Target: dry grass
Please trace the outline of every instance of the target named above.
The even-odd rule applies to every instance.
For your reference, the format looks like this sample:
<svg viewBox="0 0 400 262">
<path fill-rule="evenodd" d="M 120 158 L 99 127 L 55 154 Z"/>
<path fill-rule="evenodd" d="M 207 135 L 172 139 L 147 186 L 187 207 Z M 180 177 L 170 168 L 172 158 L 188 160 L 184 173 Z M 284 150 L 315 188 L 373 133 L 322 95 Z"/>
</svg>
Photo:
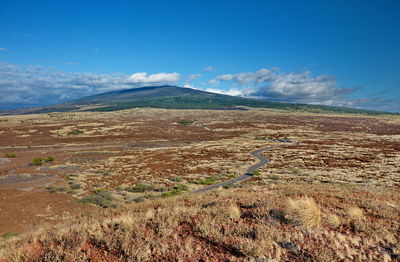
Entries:
<svg viewBox="0 0 400 262">
<path fill-rule="evenodd" d="M 0 255 L 10 261 L 242 261 L 270 259 L 276 261 L 394 261 L 400 252 L 400 205 L 400 165 L 399 146 L 400 118 L 305 114 L 258 110 L 234 112 L 226 111 L 135 109 L 126 111 L 103 113 L 67 113 L 21 116 L 1 124 L 0 139 L 3 143 L 2 155 L 11 151 L 10 147 L 17 146 L 17 157 L 2 165 L 2 171 L 14 169 L 16 173 L 38 174 L 48 172 L 69 180 L 71 186 L 81 186 L 73 196 L 81 198 L 100 188 L 107 189 L 115 201 L 126 202 L 127 206 L 100 211 L 100 215 L 69 217 L 58 225 L 49 225 L 12 238 L 0 237 Z M 256 160 L 248 154 L 254 149 L 279 144 L 268 139 L 286 137 L 298 141 L 299 145 L 263 152 L 271 161 L 250 184 L 237 188 L 223 189 L 201 195 L 181 195 L 175 198 L 159 199 L 137 203 L 133 202 L 161 195 L 162 188 L 170 189 L 177 186 L 188 186 L 190 190 L 204 186 L 190 182 L 203 181 L 211 177 L 217 181 L 228 179 L 232 173 L 240 175 Z M 64 170 L 49 166 L 48 171 L 25 166 L 32 158 L 32 153 L 47 144 L 65 144 L 61 151 L 54 151 L 57 165 L 72 168 Z M 123 190 L 142 183 L 150 184 L 161 191 L 131 192 Z M 196 119 L 196 124 L 185 126 L 175 124 L 180 119 Z M 82 130 L 83 134 L 67 135 L 71 130 Z M 46 147 L 39 150 L 50 151 L 55 149 Z"/>
<path fill-rule="evenodd" d="M 308 228 L 319 227 L 321 223 L 321 211 L 313 199 L 308 197 L 304 197 L 299 199 L 288 199 L 288 211 L 296 222 Z"/>
<path fill-rule="evenodd" d="M 350 207 L 347 212 L 347 213 L 351 219 L 358 220 L 362 220 L 364 218 L 364 214 L 363 210 L 357 207 Z"/>
<path fill-rule="evenodd" d="M 399 203 L 399 190 L 378 191 L 374 190 L 356 189 L 349 191 L 346 187 L 317 185 L 304 186 L 288 185 L 271 185 L 263 186 L 249 185 L 242 188 L 231 190 L 218 190 L 200 195 L 182 195 L 174 198 L 160 199 L 133 204 L 124 208 L 105 211 L 101 214 L 94 217 L 79 217 L 55 226 L 49 226 L 33 232 L 0 242 L 1 255 L 9 260 L 24 261 L 169 261 L 247 261 L 257 259 L 275 259 L 275 261 L 308 261 L 391 261 L 398 254 L 400 237 L 398 233 L 400 209 L 385 203 Z M 362 221 L 365 227 L 361 230 L 350 227 L 356 217 L 346 214 L 356 206 L 363 206 L 368 202 L 370 207 L 381 205 L 364 213 Z M 287 203 L 281 200 L 289 198 Z M 293 219 L 300 224 L 292 223 Z"/>
<path fill-rule="evenodd" d="M 227 207 L 225 212 L 225 216 L 231 219 L 235 219 L 240 218 L 241 212 L 239 208 L 235 205 L 230 205 L 232 206 Z"/>
<path fill-rule="evenodd" d="M 328 224 L 329 225 L 335 228 L 339 227 L 341 223 L 340 219 L 337 215 L 333 214 L 329 214 L 327 215 L 326 216 L 326 220 Z"/>
</svg>

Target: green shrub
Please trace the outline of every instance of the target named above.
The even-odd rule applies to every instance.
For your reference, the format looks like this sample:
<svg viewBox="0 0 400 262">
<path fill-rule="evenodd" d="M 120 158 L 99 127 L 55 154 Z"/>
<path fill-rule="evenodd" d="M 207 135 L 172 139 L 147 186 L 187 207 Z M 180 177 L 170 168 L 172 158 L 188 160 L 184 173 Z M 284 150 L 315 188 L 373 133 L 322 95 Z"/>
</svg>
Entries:
<svg viewBox="0 0 400 262">
<path fill-rule="evenodd" d="M 85 133 L 81 130 L 77 129 L 74 130 L 69 132 L 67 135 L 77 135 Z"/>
<path fill-rule="evenodd" d="M 46 188 L 49 193 L 63 193 L 67 192 L 67 189 L 64 187 L 58 187 L 50 186 Z"/>
<path fill-rule="evenodd" d="M 53 162 L 54 160 L 54 158 L 50 156 L 48 157 L 42 160 L 45 160 L 43 161 L 50 163 L 48 162 Z"/>
<path fill-rule="evenodd" d="M 169 197 L 178 195 L 182 193 L 183 191 L 179 189 L 172 189 L 172 190 L 161 194 L 161 197 Z"/>
<path fill-rule="evenodd" d="M 222 187 L 225 189 L 236 188 L 240 188 L 242 185 L 238 183 L 230 183 L 226 184 Z"/>
<path fill-rule="evenodd" d="M 299 169 L 293 169 L 292 172 L 293 174 L 297 174 L 297 175 L 301 173 L 301 170 Z"/>
<path fill-rule="evenodd" d="M 261 174 L 262 173 L 258 170 L 254 170 L 252 173 L 253 176 L 260 176 Z"/>
<path fill-rule="evenodd" d="M 216 183 L 217 181 L 218 180 L 214 177 L 210 177 L 208 178 L 202 179 L 197 181 L 193 181 L 192 183 L 202 185 L 212 185 Z"/>
<path fill-rule="evenodd" d="M 182 178 L 178 176 L 175 176 L 168 179 L 174 182 L 181 182 L 184 180 Z"/>
<path fill-rule="evenodd" d="M 169 197 L 178 195 L 188 190 L 188 186 L 186 185 L 179 185 L 175 187 L 171 190 L 160 195 L 162 197 Z"/>
<path fill-rule="evenodd" d="M 179 123 L 177 124 L 185 125 L 189 125 L 194 123 L 194 120 L 186 119 L 182 119 L 176 123 Z"/>
<path fill-rule="evenodd" d="M 36 165 L 42 165 L 43 161 L 42 158 L 34 158 L 33 160 L 33 164 Z"/>
<path fill-rule="evenodd" d="M 10 238 L 15 237 L 19 235 L 19 233 L 14 232 L 10 231 L 8 232 L 7 232 L 1 235 L 2 237 L 7 239 Z"/>
<path fill-rule="evenodd" d="M 172 189 L 178 189 L 183 191 L 187 191 L 189 189 L 187 185 L 183 184 L 176 186 Z"/>
<path fill-rule="evenodd" d="M 16 157 L 16 154 L 14 153 L 6 153 L 5 156 L 5 158 L 12 158 Z"/>
<path fill-rule="evenodd" d="M 125 191 L 137 193 L 140 192 L 152 191 L 156 189 L 155 188 L 153 185 L 150 184 L 140 183 L 132 187 L 125 188 Z"/>
<path fill-rule="evenodd" d="M 114 198 L 113 198 L 111 193 L 104 189 L 98 189 L 94 191 L 92 195 L 82 198 L 79 202 L 83 204 L 90 204 L 99 206 L 105 208 L 107 208 L 115 205 L 114 202 Z"/>
<path fill-rule="evenodd" d="M 75 189 L 74 190 L 82 188 L 81 187 L 81 185 L 77 183 L 73 183 L 72 185 L 71 183 L 71 189 Z"/>
</svg>

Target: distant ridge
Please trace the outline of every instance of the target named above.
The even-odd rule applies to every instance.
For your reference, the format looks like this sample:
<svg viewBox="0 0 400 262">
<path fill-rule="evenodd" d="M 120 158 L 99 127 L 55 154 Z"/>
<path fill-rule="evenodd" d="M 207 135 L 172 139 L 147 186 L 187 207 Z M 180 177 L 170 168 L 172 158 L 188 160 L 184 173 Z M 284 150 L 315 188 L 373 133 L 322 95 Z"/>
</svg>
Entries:
<svg viewBox="0 0 400 262">
<path fill-rule="evenodd" d="M 370 115 L 385 114 L 390 114 L 392 113 L 384 112 L 342 107 L 315 105 L 292 103 L 272 102 L 264 100 L 245 98 L 213 93 L 194 89 L 168 85 L 161 86 L 150 86 L 112 91 L 85 97 L 56 105 L 25 109 L 2 111 L 0 115 L 28 114 L 58 112 L 81 111 L 113 111 L 141 107 L 147 107 L 171 109 L 199 109 L 222 110 L 246 110 L 242 107 L 277 109 L 292 111 L 323 113 L 345 113 Z M 89 110 L 84 108 L 90 106 Z"/>
<path fill-rule="evenodd" d="M 117 103 L 128 102 L 136 100 L 157 98 L 169 96 L 180 96 L 208 94 L 214 94 L 207 92 L 193 89 L 167 85 L 162 86 L 152 86 L 119 90 L 107 92 L 95 95 L 85 97 L 71 101 L 73 103 L 87 103 L 91 104 L 96 103 Z"/>
</svg>

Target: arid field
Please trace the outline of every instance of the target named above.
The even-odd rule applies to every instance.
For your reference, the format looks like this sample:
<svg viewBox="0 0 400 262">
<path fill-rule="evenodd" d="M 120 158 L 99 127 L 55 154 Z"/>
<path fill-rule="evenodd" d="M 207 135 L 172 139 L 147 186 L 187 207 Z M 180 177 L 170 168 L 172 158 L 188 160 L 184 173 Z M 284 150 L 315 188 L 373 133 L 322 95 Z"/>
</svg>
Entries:
<svg viewBox="0 0 400 262">
<path fill-rule="evenodd" d="M 9 116 L 0 116 L 0 256 L 6 261 L 322 261 L 400 261 L 400 117 L 395 115 L 372 116 L 304 113 L 262 109 L 238 110 L 175 110 L 143 108 L 109 112 L 78 112 Z M 249 153 L 265 147 L 274 148 L 263 153 L 270 161 L 249 180 L 204 193 L 192 195 L 191 191 L 240 176 L 256 161 Z M 284 143 L 275 139 L 288 139 L 295 143 Z"/>
</svg>

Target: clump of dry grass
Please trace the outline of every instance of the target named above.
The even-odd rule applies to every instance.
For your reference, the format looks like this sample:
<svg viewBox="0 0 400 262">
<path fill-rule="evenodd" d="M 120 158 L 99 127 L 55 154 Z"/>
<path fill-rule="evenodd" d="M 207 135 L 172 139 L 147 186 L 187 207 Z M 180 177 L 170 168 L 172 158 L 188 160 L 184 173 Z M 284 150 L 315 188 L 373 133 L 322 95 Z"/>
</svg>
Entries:
<svg viewBox="0 0 400 262">
<path fill-rule="evenodd" d="M 239 208 L 235 205 L 230 205 L 230 206 L 226 208 L 225 213 L 224 215 L 228 218 L 232 219 L 239 218 L 240 218 L 241 214 L 241 212 Z"/>
<path fill-rule="evenodd" d="M 327 214 L 326 216 L 326 220 L 328 224 L 329 225 L 335 228 L 339 227 L 339 226 L 341 223 L 340 219 L 337 215 L 333 214 Z"/>
<path fill-rule="evenodd" d="M 347 213 L 351 219 L 358 220 L 362 220 L 364 217 L 363 210 L 357 207 L 352 207 L 347 210 Z"/>
<path fill-rule="evenodd" d="M 314 199 L 307 197 L 296 199 L 288 199 L 288 207 L 287 209 L 290 215 L 293 217 L 294 221 L 308 228 L 318 227 L 321 223 L 321 211 Z"/>
</svg>

